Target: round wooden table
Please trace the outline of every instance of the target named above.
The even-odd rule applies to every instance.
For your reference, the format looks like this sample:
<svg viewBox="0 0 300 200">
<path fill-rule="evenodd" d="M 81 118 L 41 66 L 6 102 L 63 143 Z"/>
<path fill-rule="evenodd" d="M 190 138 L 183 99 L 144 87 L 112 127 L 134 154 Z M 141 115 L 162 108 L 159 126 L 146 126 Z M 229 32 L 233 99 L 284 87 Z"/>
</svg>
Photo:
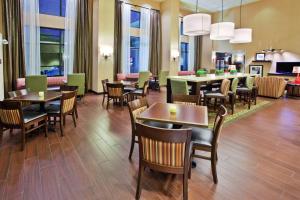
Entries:
<svg viewBox="0 0 300 200">
<path fill-rule="evenodd" d="M 287 86 L 287 97 L 296 98 L 300 98 L 300 84 L 296 84 L 291 82 L 292 83 L 288 83 Z"/>
</svg>

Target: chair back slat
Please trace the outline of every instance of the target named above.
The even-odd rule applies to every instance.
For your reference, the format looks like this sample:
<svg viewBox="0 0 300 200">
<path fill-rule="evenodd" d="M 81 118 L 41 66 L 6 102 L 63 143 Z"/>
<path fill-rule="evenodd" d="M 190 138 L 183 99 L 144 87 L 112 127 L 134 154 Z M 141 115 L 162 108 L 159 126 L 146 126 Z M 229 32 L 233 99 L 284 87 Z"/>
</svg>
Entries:
<svg viewBox="0 0 300 200">
<path fill-rule="evenodd" d="M 106 84 L 107 88 L 108 96 L 111 97 L 121 97 L 124 93 L 124 85 L 121 83 L 108 83 Z"/>
<path fill-rule="evenodd" d="M 188 152 L 190 146 L 191 136 L 191 129 L 164 129 L 152 127 L 143 124 L 137 123 L 136 125 L 138 138 L 139 138 L 140 155 L 140 159 L 152 165 L 155 165 L 167 168 L 181 168 L 183 169 L 188 162 L 189 159 Z"/>
<path fill-rule="evenodd" d="M 21 126 L 21 125 L 23 122 L 22 114 L 21 103 L 19 102 L 6 101 L 2 101 L 1 103 L 0 101 L 0 123 L 4 125 L 13 126 Z"/>
</svg>

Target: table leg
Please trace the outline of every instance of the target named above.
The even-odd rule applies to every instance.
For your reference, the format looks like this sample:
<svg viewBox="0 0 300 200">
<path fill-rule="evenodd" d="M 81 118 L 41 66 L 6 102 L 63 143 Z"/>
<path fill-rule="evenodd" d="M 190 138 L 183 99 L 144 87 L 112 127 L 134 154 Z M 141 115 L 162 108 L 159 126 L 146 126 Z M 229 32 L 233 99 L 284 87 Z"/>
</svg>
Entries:
<svg viewBox="0 0 300 200">
<path fill-rule="evenodd" d="M 46 102 L 42 102 L 41 104 L 40 102 L 40 111 L 42 112 L 46 112 L 45 103 Z"/>
<path fill-rule="evenodd" d="M 171 101 L 172 95 L 171 87 L 171 83 L 170 79 L 167 79 L 167 88 L 166 86 L 167 92 L 167 103 L 171 103 L 172 99 Z"/>
</svg>

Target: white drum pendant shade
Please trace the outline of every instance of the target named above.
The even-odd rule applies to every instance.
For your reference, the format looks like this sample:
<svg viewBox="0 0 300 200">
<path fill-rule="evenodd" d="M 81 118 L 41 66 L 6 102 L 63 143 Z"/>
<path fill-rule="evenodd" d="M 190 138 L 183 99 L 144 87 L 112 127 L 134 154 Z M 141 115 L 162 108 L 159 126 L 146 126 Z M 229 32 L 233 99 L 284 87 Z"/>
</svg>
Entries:
<svg viewBox="0 0 300 200">
<path fill-rule="evenodd" d="M 185 35 L 192 36 L 205 35 L 210 33 L 211 20 L 211 16 L 209 14 L 197 13 L 195 14 L 188 15 L 184 17 L 183 18 L 183 34 Z"/>
<path fill-rule="evenodd" d="M 230 40 L 230 43 L 248 43 L 252 42 L 252 29 L 248 28 L 242 28 L 238 29 L 235 29 L 234 34 L 234 38 Z"/>
<path fill-rule="evenodd" d="M 234 36 L 234 32 L 235 24 L 231 22 L 219 22 L 221 23 L 216 23 L 211 25 L 211 29 L 210 38 L 212 40 L 229 40 L 233 38 Z"/>
</svg>

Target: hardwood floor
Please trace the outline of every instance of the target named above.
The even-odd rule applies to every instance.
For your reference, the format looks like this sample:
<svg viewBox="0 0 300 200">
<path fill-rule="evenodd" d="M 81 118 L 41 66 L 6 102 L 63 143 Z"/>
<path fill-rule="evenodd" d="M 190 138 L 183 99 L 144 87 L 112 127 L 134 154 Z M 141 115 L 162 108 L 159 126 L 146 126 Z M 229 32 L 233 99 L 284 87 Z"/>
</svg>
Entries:
<svg viewBox="0 0 300 200">
<path fill-rule="evenodd" d="M 24 152 L 19 151 L 20 147 L 20 135 L 16 133 L 11 137 L 7 131 L 0 140 L 0 199 L 64 199 L 98 199 L 105 200 L 134 199 L 136 188 L 136 181 L 138 170 L 138 149 L 136 145 L 132 163 L 128 159 L 131 131 L 129 114 L 126 107 L 122 108 L 112 107 L 107 111 L 101 106 L 102 96 L 88 95 L 83 102 L 78 105 L 79 114 L 78 127 L 74 128 L 71 117 L 67 117 L 67 124 L 65 128 L 65 137 L 60 137 L 58 126 L 55 133 L 50 131 L 47 139 L 41 134 L 27 137 L 26 148 Z M 300 118 L 299 101 L 288 99 L 274 100 L 272 105 L 249 116 L 224 127 L 219 144 L 219 159 L 217 168 L 219 180 L 217 185 L 213 184 L 210 168 L 210 162 L 203 160 L 197 160 L 198 166 L 192 170 L 192 177 L 189 183 L 189 200 L 228 199 L 252 199 L 300 199 Z M 168 176 L 159 173 L 146 171 L 142 185 L 142 194 L 141 199 L 182 199 L 181 177 L 176 177 L 170 184 L 167 190 L 162 189 Z M 161 92 L 150 92 L 149 102 L 165 102 L 165 91 Z"/>
</svg>

